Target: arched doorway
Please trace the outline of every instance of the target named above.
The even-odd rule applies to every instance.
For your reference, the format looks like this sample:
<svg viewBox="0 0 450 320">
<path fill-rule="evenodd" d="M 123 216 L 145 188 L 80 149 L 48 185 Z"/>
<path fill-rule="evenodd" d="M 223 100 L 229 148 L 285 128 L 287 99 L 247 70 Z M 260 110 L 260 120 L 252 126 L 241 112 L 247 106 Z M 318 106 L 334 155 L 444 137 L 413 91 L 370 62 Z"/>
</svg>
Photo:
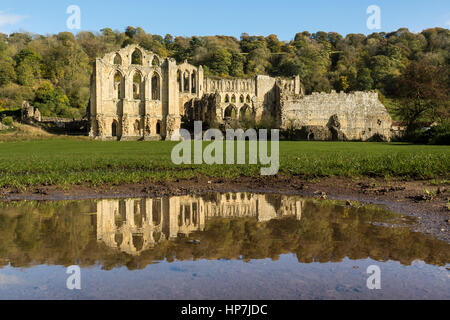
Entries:
<svg viewBox="0 0 450 320">
<path fill-rule="evenodd" d="M 133 77 L 133 97 L 135 100 L 139 100 L 142 99 L 143 101 L 142 88 L 142 77 L 139 72 L 136 72 Z"/>
<path fill-rule="evenodd" d="M 188 71 L 185 71 L 184 76 L 184 92 L 189 92 L 190 82 L 190 75 Z"/>
<path fill-rule="evenodd" d="M 152 61 L 152 66 L 154 67 L 158 67 L 160 66 L 160 62 L 157 56 L 154 56 L 153 60 Z"/>
<path fill-rule="evenodd" d="M 144 242 L 143 235 L 139 234 L 134 234 L 133 233 L 132 238 L 133 245 L 137 252 L 139 252 L 143 249 L 144 245 Z"/>
<path fill-rule="evenodd" d="M 140 50 L 136 48 L 132 55 L 131 64 L 138 65 L 142 65 L 142 54 Z"/>
<path fill-rule="evenodd" d="M 118 137 L 118 123 L 115 119 L 112 123 L 111 131 L 112 133 L 112 137 Z"/>
<path fill-rule="evenodd" d="M 161 123 L 159 120 L 156 124 L 156 134 L 160 135 L 161 133 Z"/>
<path fill-rule="evenodd" d="M 123 83 L 123 80 L 124 82 L 122 74 L 118 71 L 116 71 L 115 75 L 114 73 L 113 86 L 113 98 L 121 100 L 124 96 Z"/>
<path fill-rule="evenodd" d="M 236 111 L 236 107 L 234 105 L 230 105 L 225 109 L 224 118 L 236 118 L 237 113 Z"/>
<path fill-rule="evenodd" d="M 243 120 L 248 120 L 252 118 L 252 112 L 251 108 L 248 105 L 244 105 L 240 110 L 240 119 Z"/>
<path fill-rule="evenodd" d="M 115 56 L 114 60 L 114 64 L 117 65 L 122 65 L 122 60 L 121 56 L 117 53 Z"/>
<path fill-rule="evenodd" d="M 115 235 L 115 239 L 114 239 L 118 248 L 119 247 L 122 245 L 123 241 L 123 234 L 121 233 L 116 233 Z"/>
<path fill-rule="evenodd" d="M 160 100 L 160 78 L 158 74 L 156 73 L 155 73 L 152 78 L 151 82 L 152 86 L 152 100 Z"/>
</svg>

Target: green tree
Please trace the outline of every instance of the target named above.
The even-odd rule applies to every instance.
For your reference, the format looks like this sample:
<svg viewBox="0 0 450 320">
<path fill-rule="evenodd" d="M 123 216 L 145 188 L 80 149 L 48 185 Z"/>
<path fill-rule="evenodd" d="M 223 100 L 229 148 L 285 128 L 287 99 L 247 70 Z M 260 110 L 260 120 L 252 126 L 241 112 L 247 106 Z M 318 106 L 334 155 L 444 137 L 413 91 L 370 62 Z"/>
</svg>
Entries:
<svg viewBox="0 0 450 320">
<path fill-rule="evenodd" d="M 166 34 L 166 36 L 164 38 L 164 42 L 166 46 L 168 46 L 172 44 L 174 40 L 173 36 L 170 34 Z"/>
<path fill-rule="evenodd" d="M 282 60 L 279 65 L 279 70 L 280 74 L 286 77 L 290 77 L 298 75 L 301 71 L 301 67 L 298 62 L 298 61 L 295 56 L 286 56 L 282 58 Z"/>
<path fill-rule="evenodd" d="M 402 72 L 398 69 L 397 62 L 384 55 L 378 55 L 371 58 L 371 74 L 374 81 L 374 86 L 379 89 L 384 93 L 390 93 L 394 81 Z"/>
<path fill-rule="evenodd" d="M 407 121 L 409 131 L 417 129 L 423 121 L 448 120 L 449 100 L 450 90 L 448 85 L 450 80 L 450 72 L 448 67 L 440 65 L 434 65 L 423 59 L 423 60 L 416 62 L 410 64 L 402 76 L 399 78 L 397 88 L 397 95 L 403 98 L 403 103 L 401 103 L 397 109 L 397 114 Z"/>
<path fill-rule="evenodd" d="M 42 114 L 46 116 L 50 116 L 54 115 L 62 117 L 66 117 L 70 118 L 79 116 L 79 112 L 74 108 L 70 108 L 70 104 L 69 99 L 61 88 L 54 88 L 50 82 L 45 82 L 37 89 L 35 98 L 33 102 L 34 106 L 38 107 Z"/>
<path fill-rule="evenodd" d="M 356 90 L 364 91 L 368 91 L 373 89 L 373 78 L 372 80 L 370 69 L 366 68 L 361 68 L 363 69 L 359 70 L 356 82 Z"/>
<path fill-rule="evenodd" d="M 350 86 L 348 82 L 348 80 L 346 76 L 341 76 L 337 84 L 337 88 L 339 91 L 346 92 Z"/>
<path fill-rule="evenodd" d="M 278 39 L 278 38 L 276 35 L 272 34 L 273 35 L 269 35 L 266 39 L 267 44 L 267 48 L 273 53 L 277 53 L 281 52 L 282 44 Z"/>
<path fill-rule="evenodd" d="M 225 76 L 229 75 L 229 72 L 232 60 L 232 54 L 227 50 L 223 48 L 218 48 L 220 49 L 217 49 L 212 53 L 210 57 L 207 65 L 212 73 L 216 75 Z"/>
<path fill-rule="evenodd" d="M 15 64 L 14 60 L 13 60 L 8 51 L 8 47 L 5 43 L 1 42 L 0 43 L 0 87 L 8 84 L 15 80 L 16 76 L 14 68 Z"/>
<path fill-rule="evenodd" d="M 257 46 L 248 54 L 246 68 L 246 73 L 252 75 L 263 74 L 267 74 L 268 69 L 270 68 L 270 64 L 269 60 L 270 56 L 270 50 L 266 47 L 265 43 L 262 44 Z"/>
<path fill-rule="evenodd" d="M 33 86 L 36 80 L 41 78 L 41 64 L 42 58 L 37 54 L 33 48 L 27 47 L 19 52 L 14 58 L 16 62 L 16 67 L 17 81 L 20 85 L 27 86 Z"/>
<path fill-rule="evenodd" d="M 132 39 L 136 34 L 137 32 L 135 28 L 131 26 L 128 26 L 126 29 L 125 33 L 126 35 L 127 36 Z"/>
<path fill-rule="evenodd" d="M 229 69 L 229 74 L 234 77 L 244 77 L 244 68 L 245 58 L 239 53 L 234 53 L 236 52 L 232 53 L 231 61 Z"/>
</svg>

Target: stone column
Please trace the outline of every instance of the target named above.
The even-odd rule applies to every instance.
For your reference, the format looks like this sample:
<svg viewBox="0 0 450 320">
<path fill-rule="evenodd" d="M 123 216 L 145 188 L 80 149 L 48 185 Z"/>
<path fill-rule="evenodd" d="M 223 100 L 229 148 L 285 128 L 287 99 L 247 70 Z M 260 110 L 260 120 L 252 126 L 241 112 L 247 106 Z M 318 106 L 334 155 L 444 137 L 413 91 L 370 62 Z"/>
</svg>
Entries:
<svg viewBox="0 0 450 320">
<path fill-rule="evenodd" d="M 205 88 L 204 74 L 203 67 L 201 66 L 199 66 L 197 74 L 198 79 L 197 90 L 197 95 L 200 99 L 203 95 L 203 92 L 206 92 L 207 88 Z"/>
</svg>

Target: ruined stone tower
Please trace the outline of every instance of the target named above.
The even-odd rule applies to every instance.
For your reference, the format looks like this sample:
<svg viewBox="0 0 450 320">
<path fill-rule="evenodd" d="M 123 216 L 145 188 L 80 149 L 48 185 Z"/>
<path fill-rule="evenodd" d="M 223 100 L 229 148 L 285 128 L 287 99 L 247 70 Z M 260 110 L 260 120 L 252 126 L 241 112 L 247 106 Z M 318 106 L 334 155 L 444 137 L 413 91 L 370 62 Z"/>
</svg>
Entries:
<svg viewBox="0 0 450 320">
<path fill-rule="evenodd" d="M 177 101 L 185 96 L 192 98 L 200 94 L 198 84 L 201 79 L 200 70 L 193 66 L 183 66 L 185 71 L 189 76 L 189 92 L 183 92 L 183 96 L 179 94 L 176 78 L 179 67 L 173 59 L 162 59 L 156 55 L 148 52 L 134 44 L 116 52 L 110 53 L 95 61 L 94 70 L 91 82 L 90 118 L 91 124 L 90 136 L 103 140 L 158 140 L 170 135 L 176 129 L 180 127 L 180 116 Z"/>
</svg>

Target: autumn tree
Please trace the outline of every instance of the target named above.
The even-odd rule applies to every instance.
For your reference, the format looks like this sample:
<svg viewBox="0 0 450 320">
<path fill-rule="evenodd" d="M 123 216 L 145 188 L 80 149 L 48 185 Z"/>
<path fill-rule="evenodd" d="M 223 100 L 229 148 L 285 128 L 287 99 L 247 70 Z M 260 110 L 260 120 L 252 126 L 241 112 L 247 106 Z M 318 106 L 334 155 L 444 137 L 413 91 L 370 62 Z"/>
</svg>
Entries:
<svg viewBox="0 0 450 320">
<path fill-rule="evenodd" d="M 447 118 L 448 122 L 449 98 L 449 68 L 446 66 L 431 64 L 426 58 L 416 62 L 412 62 L 405 71 L 399 78 L 396 90 L 397 95 L 402 98 L 402 102 L 397 109 L 397 113 L 407 122 L 409 131 L 416 129 L 425 121 L 432 121 Z"/>
<path fill-rule="evenodd" d="M 16 78 L 15 69 L 14 70 L 15 63 L 8 51 L 8 48 L 6 44 L 0 42 L 0 87 L 6 85 L 10 83 Z"/>
<path fill-rule="evenodd" d="M 36 53 L 34 49 L 27 47 L 19 52 L 14 58 L 16 65 L 17 82 L 21 85 L 26 86 L 33 86 L 36 80 L 41 77 L 41 64 L 42 58 Z"/>
</svg>

